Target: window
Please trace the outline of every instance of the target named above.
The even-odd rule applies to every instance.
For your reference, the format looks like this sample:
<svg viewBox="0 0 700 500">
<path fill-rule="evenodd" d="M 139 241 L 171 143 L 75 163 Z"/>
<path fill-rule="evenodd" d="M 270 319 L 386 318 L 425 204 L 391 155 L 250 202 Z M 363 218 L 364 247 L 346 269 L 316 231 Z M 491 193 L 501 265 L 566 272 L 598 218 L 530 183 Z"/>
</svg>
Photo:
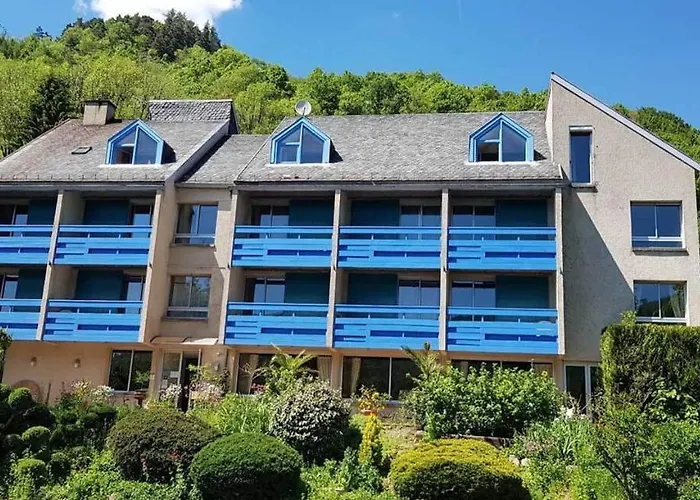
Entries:
<svg viewBox="0 0 700 500">
<path fill-rule="evenodd" d="M 586 129 L 571 128 L 570 131 L 570 149 L 571 179 L 572 183 L 581 184 L 587 184 L 591 182 L 592 147 L 592 130 Z"/>
<path fill-rule="evenodd" d="M 285 279 L 259 279 L 251 278 L 246 280 L 246 301 L 257 303 L 275 303 L 279 304 L 284 303 L 285 289 Z"/>
<path fill-rule="evenodd" d="M 216 221 L 218 209 L 218 205 L 180 205 L 177 230 L 174 240 L 175 244 L 202 245 L 213 245 L 215 241 Z"/>
<path fill-rule="evenodd" d="M 499 114 L 470 136 L 470 162 L 515 162 L 534 161 L 533 137 L 531 133 L 503 114 Z"/>
<path fill-rule="evenodd" d="M 414 306 L 439 307 L 440 289 L 439 281 L 421 280 L 400 280 L 399 284 L 398 305 L 405 306 Z"/>
<path fill-rule="evenodd" d="M 457 205 L 452 208 L 451 226 L 462 227 L 492 227 L 496 226 L 495 207 L 492 205 Z"/>
<path fill-rule="evenodd" d="M 353 357 L 344 357 L 343 362 L 343 370 L 342 391 L 343 397 L 349 398 L 358 393 L 361 387 L 371 387 L 382 393 L 390 394 L 391 400 L 398 400 L 413 387 L 413 377 L 417 377 L 419 370 L 411 360 L 399 358 Z"/>
<path fill-rule="evenodd" d="M 581 365 L 566 365 L 565 370 L 565 389 L 578 405 L 579 410 L 590 413 L 591 409 L 591 403 L 602 388 L 602 381 L 600 367 L 596 365 L 583 364 Z"/>
<path fill-rule="evenodd" d="M 254 394 L 260 391 L 264 388 L 266 382 L 264 374 L 260 369 L 268 365 L 272 358 L 272 354 L 239 354 L 236 386 L 236 393 L 245 395 Z M 310 376 L 319 378 L 330 382 L 332 367 L 332 358 L 329 356 L 317 356 L 306 363 L 303 367 L 308 368 Z"/>
<path fill-rule="evenodd" d="M 169 305 L 167 313 L 169 317 L 176 318 L 207 318 L 210 287 L 210 277 L 206 276 L 173 276 L 171 285 Z"/>
<path fill-rule="evenodd" d="M 685 283 L 668 283 L 634 282 L 634 296 L 636 313 L 639 320 L 645 322 L 666 322 L 681 323 L 685 322 L 685 312 L 686 308 L 685 287 Z"/>
<path fill-rule="evenodd" d="M 112 352 L 108 385 L 116 391 L 134 391 L 145 390 L 149 388 L 152 353 L 148 351 L 116 350 Z"/>
<path fill-rule="evenodd" d="M 681 204 L 663 204 L 631 203 L 632 233 L 632 248 L 679 248 L 683 246 L 681 223 Z"/>
<path fill-rule="evenodd" d="M 400 208 L 399 226 L 418 227 L 441 227 L 440 206 L 438 205 L 432 205 L 428 206 L 420 205 L 402 205 Z"/>
<path fill-rule="evenodd" d="M 272 164 L 291 163 L 301 164 L 312 163 L 328 163 L 330 154 L 330 139 L 310 123 L 307 119 L 300 119 L 273 139 L 272 144 Z"/>
<path fill-rule="evenodd" d="M 141 226 L 150 226 L 152 222 L 152 217 L 153 205 L 147 204 L 133 204 L 130 208 L 130 225 Z"/>
<path fill-rule="evenodd" d="M 450 305 L 454 307 L 475 308 L 496 308 L 496 291 L 495 282 L 483 281 L 453 281 L 451 289 Z M 491 316 L 463 314 L 452 315 L 452 319 L 458 321 L 493 321 L 495 318 Z"/>
<path fill-rule="evenodd" d="M 252 225 L 259 226 L 280 226 L 285 227 L 289 225 L 289 207 L 280 205 L 263 205 L 259 206 L 254 206 L 252 212 Z"/>
<path fill-rule="evenodd" d="M 134 164 L 140 165 L 155 164 L 161 164 L 164 146 L 163 140 L 153 131 L 140 121 L 136 121 L 113 136 L 108 142 L 106 163 L 115 165 Z"/>
<path fill-rule="evenodd" d="M 0 204 L 0 225 L 28 225 L 28 205 L 24 204 Z M 0 237 L 17 236 L 21 236 L 24 234 L 20 232 L 0 232 Z M 27 236 L 39 236 L 39 234 L 31 233 Z"/>
</svg>

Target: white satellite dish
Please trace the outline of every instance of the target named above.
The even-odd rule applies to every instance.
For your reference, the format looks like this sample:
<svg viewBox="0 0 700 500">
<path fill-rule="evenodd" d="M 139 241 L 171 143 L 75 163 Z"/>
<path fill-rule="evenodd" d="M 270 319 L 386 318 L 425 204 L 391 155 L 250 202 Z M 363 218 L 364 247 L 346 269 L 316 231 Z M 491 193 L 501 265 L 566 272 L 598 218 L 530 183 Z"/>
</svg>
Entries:
<svg viewBox="0 0 700 500">
<path fill-rule="evenodd" d="M 296 113 L 301 116 L 307 116 L 311 114 L 312 108 L 311 104 L 307 101 L 303 100 L 296 103 L 295 108 Z"/>
</svg>

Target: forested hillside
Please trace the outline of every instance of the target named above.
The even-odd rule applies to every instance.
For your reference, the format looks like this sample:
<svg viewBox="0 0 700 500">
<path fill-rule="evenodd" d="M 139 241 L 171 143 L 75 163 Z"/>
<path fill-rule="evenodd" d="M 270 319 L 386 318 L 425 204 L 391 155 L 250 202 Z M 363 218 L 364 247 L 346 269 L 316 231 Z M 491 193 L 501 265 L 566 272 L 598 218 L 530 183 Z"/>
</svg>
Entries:
<svg viewBox="0 0 700 500">
<path fill-rule="evenodd" d="M 328 74 L 317 68 L 305 77 L 292 77 L 282 67 L 257 60 L 221 43 L 214 27 L 209 25 L 199 28 L 182 14 L 171 12 L 163 22 L 140 16 L 128 16 L 109 20 L 95 19 L 85 22 L 80 19 L 66 27 L 62 34 L 47 34 L 40 28 L 22 40 L 0 35 L 0 158 L 65 118 L 79 113 L 83 100 L 94 98 L 109 98 L 117 105 L 120 117 L 137 117 L 143 114 L 145 101 L 152 98 L 234 98 L 242 132 L 268 133 L 282 117 L 292 112 L 294 103 L 301 98 L 311 100 L 316 114 L 352 114 L 448 112 L 545 109 L 546 91 L 501 92 L 489 84 L 473 87 L 452 83 L 436 73 L 408 73 Z M 618 105 L 619 110 L 696 159 L 700 159 L 700 132 L 675 115 L 650 108 L 630 110 Z"/>
</svg>

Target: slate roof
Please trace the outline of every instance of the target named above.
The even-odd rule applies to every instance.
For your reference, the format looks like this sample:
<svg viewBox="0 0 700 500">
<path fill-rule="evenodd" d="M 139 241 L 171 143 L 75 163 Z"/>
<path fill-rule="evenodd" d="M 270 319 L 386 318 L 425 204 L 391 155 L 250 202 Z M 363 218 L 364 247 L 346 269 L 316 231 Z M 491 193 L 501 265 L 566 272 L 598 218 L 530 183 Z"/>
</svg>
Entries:
<svg viewBox="0 0 700 500">
<path fill-rule="evenodd" d="M 233 104 L 232 100 L 151 100 L 148 105 L 147 118 L 152 121 L 176 121 L 180 122 L 191 121 L 223 121 L 231 119 L 233 115 Z"/>
<path fill-rule="evenodd" d="M 322 116 L 309 117 L 310 121 L 330 137 L 332 141 L 331 163 L 307 165 L 270 165 L 270 138 L 290 124 L 295 118 L 284 119 L 236 179 L 236 183 L 313 182 L 363 182 L 498 181 L 561 180 L 560 168 L 552 162 L 547 140 L 544 111 L 505 113 L 534 135 L 535 161 L 530 163 L 468 163 L 468 136 L 498 114 L 493 112 L 483 113 L 457 113 L 435 114 Z"/>
<path fill-rule="evenodd" d="M 188 172 L 180 182 L 185 185 L 205 184 L 220 185 L 231 185 L 248 163 L 268 139 L 268 135 L 232 135 L 218 144 L 210 153 L 199 162 L 198 166 Z"/>
<path fill-rule="evenodd" d="M 224 121 L 201 121 L 179 122 L 174 121 L 146 122 L 175 152 L 175 162 L 159 165 L 104 165 L 108 139 L 133 121 L 115 122 L 100 126 L 84 126 L 81 120 L 75 119 L 66 122 L 27 144 L 15 152 L 0 161 L 0 182 L 19 182 L 23 183 L 44 182 L 83 182 L 87 183 L 114 182 L 150 182 L 161 183 L 173 173 L 199 149 L 200 144 L 219 131 L 228 122 Z M 82 146 L 89 146 L 93 148 L 86 154 L 71 154 L 75 149 Z"/>
</svg>

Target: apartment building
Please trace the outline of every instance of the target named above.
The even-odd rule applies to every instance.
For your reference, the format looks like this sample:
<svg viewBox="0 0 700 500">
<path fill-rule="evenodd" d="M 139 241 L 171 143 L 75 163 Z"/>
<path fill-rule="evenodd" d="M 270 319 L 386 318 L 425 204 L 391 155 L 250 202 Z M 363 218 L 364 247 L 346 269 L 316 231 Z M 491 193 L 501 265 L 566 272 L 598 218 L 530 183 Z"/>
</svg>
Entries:
<svg viewBox="0 0 700 500">
<path fill-rule="evenodd" d="M 115 121 L 113 105 L 107 101 L 87 102 L 83 120 L 69 120 L 0 161 L 0 324 L 13 335 L 2 380 L 30 387 L 41 399 L 54 400 L 65 386 L 80 378 L 111 386 L 126 399 L 189 383 L 188 365 L 209 365 L 214 372 L 230 373 L 232 388 L 247 394 L 265 382 L 250 373 L 270 360 L 275 345 L 289 352 L 315 353 L 312 369 L 347 396 L 370 384 L 397 399 L 412 385 L 407 375 L 415 370 L 402 349 L 430 344 L 447 361 L 465 369 L 484 363 L 543 370 L 584 403 L 598 383 L 599 342 L 602 330 L 625 310 L 636 310 L 640 321 L 700 323 L 700 267 L 695 190 L 697 163 L 557 75 L 552 75 L 547 111 L 375 116 L 307 116 L 284 119 L 270 136 L 238 134 L 232 101 L 152 101 L 145 121 Z"/>
</svg>

